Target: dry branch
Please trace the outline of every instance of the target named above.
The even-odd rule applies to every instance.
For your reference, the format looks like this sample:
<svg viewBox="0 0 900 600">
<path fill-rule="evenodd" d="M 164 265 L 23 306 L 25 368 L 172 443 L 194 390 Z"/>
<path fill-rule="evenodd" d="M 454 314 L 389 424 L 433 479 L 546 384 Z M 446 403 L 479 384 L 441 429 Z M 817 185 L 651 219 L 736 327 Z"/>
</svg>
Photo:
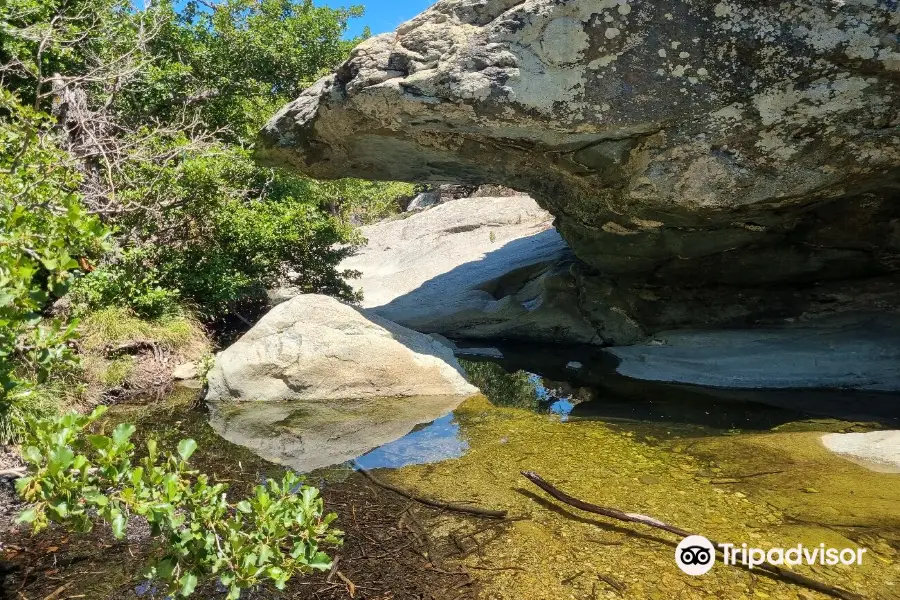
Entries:
<svg viewBox="0 0 900 600">
<path fill-rule="evenodd" d="M 26 476 L 27 471 L 26 467 L 21 467 L 19 468 L 13 468 L 4 470 L 0 470 L 0 477 L 9 477 L 14 479 L 23 478 Z"/>
<path fill-rule="evenodd" d="M 104 349 L 104 353 L 108 358 L 112 358 L 124 355 L 130 355 L 139 354 L 143 352 L 152 352 L 155 358 L 160 358 L 162 353 L 161 349 L 157 343 L 151 340 L 140 339 L 131 341 L 121 344 L 115 346 L 111 345 L 107 345 Z"/>
<path fill-rule="evenodd" d="M 486 518 L 503 519 L 507 517 L 507 511 L 503 510 L 493 510 L 444 502 L 416 495 L 378 479 L 368 471 L 355 464 L 358 471 L 371 482 L 384 489 L 388 490 L 421 504 L 443 510 L 473 515 Z"/>
<path fill-rule="evenodd" d="M 681 537 L 687 537 L 695 535 L 685 530 L 665 523 L 649 516 L 621 511 L 617 509 L 599 506 L 586 502 L 567 494 L 547 482 L 537 474 L 533 472 L 522 472 L 522 475 L 551 496 L 564 503 L 584 511 L 627 522 L 643 524 L 672 533 Z M 777 566 L 768 562 L 765 562 L 757 568 L 774 577 L 845 600 L 861 600 L 860 596 L 847 590 L 841 589 Z M 721 550 L 725 545 L 710 539 L 711 543 Z M 744 563 L 742 567 L 749 568 Z"/>
</svg>

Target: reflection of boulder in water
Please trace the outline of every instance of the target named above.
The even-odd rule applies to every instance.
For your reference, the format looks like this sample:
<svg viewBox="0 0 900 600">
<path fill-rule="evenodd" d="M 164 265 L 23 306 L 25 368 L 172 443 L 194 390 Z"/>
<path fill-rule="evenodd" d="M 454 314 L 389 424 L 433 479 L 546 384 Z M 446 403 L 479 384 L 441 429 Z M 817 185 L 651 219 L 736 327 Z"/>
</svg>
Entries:
<svg viewBox="0 0 900 600">
<path fill-rule="evenodd" d="M 210 404 L 212 427 L 228 441 L 248 448 L 263 458 L 303 472 L 344 462 L 358 457 L 376 448 L 399 439 L 411 432 L 417 425 L 431 422 L 451 412 L 465 399 L 461 396 L 418 396 L 405 398 L 381 398 L 337 401 L 269 402 L 231 402 Z"/>
</svg>

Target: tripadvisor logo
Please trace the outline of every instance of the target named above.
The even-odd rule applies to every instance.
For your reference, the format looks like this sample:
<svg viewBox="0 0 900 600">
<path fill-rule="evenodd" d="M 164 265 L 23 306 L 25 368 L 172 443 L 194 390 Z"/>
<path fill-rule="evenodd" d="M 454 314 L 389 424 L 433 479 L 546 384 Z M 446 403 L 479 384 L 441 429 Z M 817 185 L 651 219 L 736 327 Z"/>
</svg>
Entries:
<svg viewBox="0 0 900 600">
<path fill-rule="evenodd" d="M 838 564 L 849 565 L 862 565 L 863 556 L 867 549 L 863 548 L 826 548 L 825 544 L 813 547 L 806 547 L 801 544 L 787 549 L 781 548 L 772 548 L 767 551 L 760 548 L 752 548 L 745 544 L 738 546 L 734 544 L 722 544 L 720 547 L 725 565 L 744 565 L 751 569 L 766 564 L 795 566 L 800 564 L 833 566 Z M 693 535 L 686 538 L 676 548 L 675 556 L 676 562 L 682 571 L 693 576 L 704 575 L 712 569 L 716 558 L 716 548 L 706 537 Z"/>
<path fill-rule="evenodd" d="M 712 568 L 715 562 L 715 547 L 708 539 L 702 536 L 694 535 L 686 538 L 677 546 L 675 554 L 676 562 L 681 570 L 689 575 L 698 576 L 705 574 Z"/>
</svg>

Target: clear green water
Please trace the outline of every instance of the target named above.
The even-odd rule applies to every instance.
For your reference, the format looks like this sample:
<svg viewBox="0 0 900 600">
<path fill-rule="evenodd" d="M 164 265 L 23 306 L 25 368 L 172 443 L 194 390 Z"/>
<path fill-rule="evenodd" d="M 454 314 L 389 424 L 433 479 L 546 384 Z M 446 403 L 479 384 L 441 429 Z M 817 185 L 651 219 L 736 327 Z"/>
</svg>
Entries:
<svg viewBox="0 0 900 600">
<path fill-rule="evenodd" d="M 674 564 L 675 536 L 642 526 L 615 522 L 559 505 L 522 478 L 519 472 L 531 469 L 569 493 L 589 502 L 649 515 L 710 538 L 766 548 L 795 545 L 868 548 L 863 566 L 797 567 L 805 574 L 878 600 L 900 598 L 900 475 L 877 473 L 829 453 L 818 441 L 823 432 L 865 430 L 879 425 L 812 416 L 801 410 L 777 408 L 756 403 L 711 400 L 677 390 L 662 394 L 659 387 L 615 391 L 568 382 L 550 382 L 523 372 L 508 374 L 494 365 L 469 365 L 473 379 L 488 395 L 472 397 L 451 413 L 357 459 L 392 483 L 428 497 L 509 510 L 514 519 L 494 527 L 470 518 L 432 513 L 424 522 L 436 546 L 461 549 L 443 553 L 441 569 L 464 567 L 479 581 L 481 598 L 519 599 L 826 598 L 819 593 L 720 564 L 704 577 L 685 576 Z M 165 419 L 156 408 L 146 421 L 172 440 L 190 434 L 211 450 L 202 459 L 233 473 L 237 490 L 277 467 L 217 437 L 199 413 L 173 408 Z M 310 480 L 322 485 L 348 474 L 347 464 L 312 471 Z"/>
<path fill-rule="evenodd" d="M 673 559 L 677 537 L 641 526 L 619 523 L 563 507 L 521 478 L 521 470 L 534 470 L 569 493 L 593 503 L 646 514 L 709 537 L 766 548 L 795 546 L 866 547 L 869 553 L 862 566 L 798 567 L 805 574 L 873 598 L 900 598 L 900 476 L 873 472 L 830 453 L 818 442 L 823 432 L 868 430 L 879 425 L 810 416 L 802 411 L 744 402 L 717 401 L 677 392 L 665 395 L 649 392 L 625 394 L 549 381 L 523 372 L 507 374 L 493 365 L 466 365 L 487 396 L 468 400 L 452 414 L 453 427 L 439 430 L 468 447 L 463 455 L 417 463 L 408 453 L 405 467 L 380 473 L 394 483 L 428 496 L 508 510 L 520 519 L 501 529 L 474 535 L 478 550 L 457 560 L 482 581 L 484 598 L 825 598 L 821 594 L 721 564 L 701 578 L 690 577 L 678 570 Z M 430 522 L 434 535 L 459 538 L 479 528 L 469 520 L 440 515 Z"/>
</svg>

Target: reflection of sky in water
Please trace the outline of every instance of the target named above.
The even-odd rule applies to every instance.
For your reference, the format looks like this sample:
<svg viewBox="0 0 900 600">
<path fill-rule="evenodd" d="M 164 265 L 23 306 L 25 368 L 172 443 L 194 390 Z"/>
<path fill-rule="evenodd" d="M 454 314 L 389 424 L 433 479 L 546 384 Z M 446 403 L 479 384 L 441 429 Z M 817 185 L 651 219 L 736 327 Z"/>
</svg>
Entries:
<svg viewBox="0 0 900 600">
<path fill-rule="evenodd" d="M 563 398 L 558 400 L 550 405 L 550 412 L 560 416 L 561 421 L 565 422 L 568 421 L 569 416 L 576 405 L 566 398 Z"/>
<path fill-rule="evenodd" d="M 561 397 L 554 396 L 544 385 L 544 380 L 540 376 L 533 374 L 528 374 L 528 380 L 534 387 L 539 400 L 543 403 L 549 403 L 549 409 L 550 413 L 560 416 L 561 421 L 566 422 L 575 405 L 569 396 Z"/>
<path fill-rule="evenodd" d="M 451 413 L 395 441 L 379 447 L 356 459 L 356 464 L 363 469 L 398 468 L 414 465 L 434 463 L 463 456 L 468 449 L 468 443 L 460 437 L 460 428 Z M 570 396 L 557 396 L 552 389 L 545 387 L 543 377 L 529 373 L 528 381 L 533 387 L 542 407 L 539 411 L 559 416 L 562 421 L 567 421 L 575 405 Z"/>
<path fill-rule="evenodd" d="M 468 443 L 459 437 L 460 428 L 454 419 L 454 415 L 450 414 L 437 420 L 422 428 L 414 431 L 400 439 L 375 449 L 355 460 L 359 466 L 366 469 L 389 468 L 399 468 L 412 465 L 433 463 L 462 456 L 468 448 Z"/>
</svg>

